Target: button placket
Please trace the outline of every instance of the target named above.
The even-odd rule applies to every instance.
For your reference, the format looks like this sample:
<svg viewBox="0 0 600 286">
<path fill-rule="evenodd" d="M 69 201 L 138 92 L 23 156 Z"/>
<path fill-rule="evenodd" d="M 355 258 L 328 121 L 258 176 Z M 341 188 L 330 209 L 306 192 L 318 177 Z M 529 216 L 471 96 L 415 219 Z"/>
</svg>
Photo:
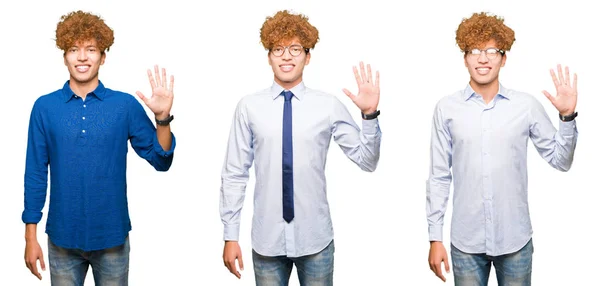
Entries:
<svg viewBox="0 0 600 286">
<path fill-rule="evenodd" d="M 493 251 L 494 239 L 493 216 L 493 205 L 492 201 L 493 197 L 493 189 L 491 175 L 491 165 L 492 167 L 491 156 L 492 137 L 491 126 L 492 122 L 491 113 L 492 109 L 488 108 L 484 108 L 482 111 L 481 120 L 481 126 L 482 142 L 481 146 L 482 174 L 483 180 L 482 182 L 484 210 L 486 246 L 486 251 Z"/>
</svg>

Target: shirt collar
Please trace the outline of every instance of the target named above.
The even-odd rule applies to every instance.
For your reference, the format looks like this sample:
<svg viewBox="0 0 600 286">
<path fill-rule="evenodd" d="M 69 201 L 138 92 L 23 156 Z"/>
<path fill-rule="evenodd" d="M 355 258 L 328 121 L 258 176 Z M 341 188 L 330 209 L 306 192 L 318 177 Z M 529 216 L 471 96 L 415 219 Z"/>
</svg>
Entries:
<svg viewBox="0 0 600 286">
<path fill-rule="evenodd" d="M 475 96 L 475 92 L 469 83 L 467 86 L 464 90 L 462 96 L 465 101 L 469 100 L 474 94 Z M 510 100 L 511 96 L 509 93 L 509 91 L 501 84 L 499 84 L 499 90 L 497 94 L 498 95 L 502 96 L 502 97 Z"/>
<path fill-rule="evenodd" d="M 301 82 L 292 88 L 290 90 L 298 100 L 302 100 L 303 97 L 305 93 L 306 88 L 303 82 Z M 279 84 L 274 81 L 272 86 L 271 87 L 271 95 L 273 99 L 276 99 L 285 89 L 279 85 Z"/>
<path fill-rule="evenodd" d="M 106 92 L 106 88 L 104 86 L 101 81 L 99 81 L 98 86 L 91 92 L 87 95 L 92 95 L 96 96 L 99 100 L 103 100 L 105 96 Z M 62 89 L 62 92 L 65 102 L 67 102 L 76 95 L 74 93 L 71 89 L 69 85 L 70 80 L 67 80 L 64 85 Z"/>
</svg>

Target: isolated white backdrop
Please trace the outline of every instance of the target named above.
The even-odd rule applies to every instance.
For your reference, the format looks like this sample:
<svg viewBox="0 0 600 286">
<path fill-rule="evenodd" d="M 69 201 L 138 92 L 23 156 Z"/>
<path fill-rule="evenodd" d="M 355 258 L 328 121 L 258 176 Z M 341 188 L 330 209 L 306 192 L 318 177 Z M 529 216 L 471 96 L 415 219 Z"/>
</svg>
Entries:
<svg viewBox="0 0 600 286">
<path fill-rule="evenodd" d="M 580 135 L 573 166 L 569 173 L 559 173 L 542 160 L 531 145 L 529 156 L 529 197 L 534 230 L 534 285 L 589 285 L 596 280 L 598 249 L 595 245 L 599 188 L 593 179 L 600 155 L 596 154 L 598 114 L 598 78 L 597 28 L 600 22 L 589 1 L 418 1 L 402 2 L 378 0 L 364 1 L 269 1 L 55 1 L 5 1 L 0 4 L 2 108 L 0 203 L 0 285 L 50 285 L 48 270 L 40 283 L 23 265 L 24 227 L 20 219 L 23 206 L 23 177 L 29 113 L 37 97 L 60 88 L 69 75 L 53 39 L 56 25 L 61 15 L 80 9 L 101 15 L 115 31 L 115 41 L 99 74 L 106 87 L 134 94 L 136 90 L 151 93 L 145 71 L 156 63 L 175 76 L 175 97 L 172 128 L 178 142 L 172 167 L 168 173 L 157 173 L 133 152 L 129 154 L 128 176 L 130 211 L 132 221 L 130 285 L 254 285 L 250 243 L 250 227 L 254 179 L 249 182 L 242 216 L 241 241 L 246 266 L 239 281 L 222 266 L 222 229 L 218 209 L 220 174 L 231 119 L 237 101 L 244 95 L 269 86 L 273 76 L 259 41 L 259 30 L 265 18 L 283 8 L 304 13 L 319 30 L 321 38 L 303 77 L 308 86 L 338 95 L 359 121 L 359 110 L 340 90 L 345 87 L 357 91 L 351 67 L 363 60 L 381 72 L 380 122 L 383 135 L 379 168 L 373 173 L 362 172 L 332 143 L 327 166 L 328 187 L 336 240 L 335 285 L 443 285 L 429 270 L 427 260 L 429 246 L 425 213 L 425 182 L 428 172 L 430 124 L 434 105 L 441 97 L 465 87 L 469 78 L 453 36 L 461 19 L 481 10 L 503 15 L 507 24 L 515 30 L 517 39 L 501 74 L 501 82 L 507 87 L 528 92 L 540 99 L 556 125 L 557 113 L 541 92 L 542 88 L 555 92 L 548 71 L 559 63 L 569 65 L 579 76 L 578 126 Z M 47 204 L 37 233 L 47 261 L 45 226 Z M 448 249 L 450 207 L 446 216 L 445 244 Z M 94 285 L 91 273 L 85 285 Z M 289 285 L 298 285 L 295 273 Z M 490 285 L 497 285 L 492 274 Z"/>
</svg>

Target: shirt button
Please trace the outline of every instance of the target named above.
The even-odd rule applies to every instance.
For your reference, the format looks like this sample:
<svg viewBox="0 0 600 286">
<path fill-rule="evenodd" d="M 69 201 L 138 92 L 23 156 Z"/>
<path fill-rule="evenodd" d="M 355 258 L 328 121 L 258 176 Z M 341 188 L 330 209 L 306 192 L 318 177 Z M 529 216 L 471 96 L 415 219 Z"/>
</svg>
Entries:
<svg viewBox="0 0 600 286">
<path fill-rule="evenodd" d="M 86 108 L 86 105 L 84 103 L 83 107 Z"/>
<path fill-rule="evenodd" d="M 83 120 L 85 120 L 85 117 L 82 117 Z"/>
<path fill-rule="evenodd" d="M 82 133 L 85 133 L 86 131 L 87 130 L 82 130 Z"/>
</svg>

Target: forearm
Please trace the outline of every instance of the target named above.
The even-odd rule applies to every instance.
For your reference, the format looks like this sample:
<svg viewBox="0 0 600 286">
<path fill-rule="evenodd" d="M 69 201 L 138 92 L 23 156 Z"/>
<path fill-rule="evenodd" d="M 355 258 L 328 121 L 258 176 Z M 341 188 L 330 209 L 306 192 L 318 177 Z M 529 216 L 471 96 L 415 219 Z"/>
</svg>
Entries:
<svg viewBox="0 0 600 286">
<path fill-rule="evenodd" d="M 221 187 L 220 206 L 220 210 L 221 220 L 224 226 L 223 235 L 223 240 L 228 241 L 238 241 L 241 218 L 241 213 L 245 196 L 245 185 L 238 184 L 234 188 L 228 187 L 226 183 L 225 185 Z"/>
<path fill-rule="evenodd" d="M 25 238 L 26 242 L 33 241 L 37 241 L 37 224 L 29 223 L 27 224 L 26 225 L 25 234 Z"/>
<path fill-rule="evenodd" d="M 559 128 L 557 132 L 555 129 L 549 130 L 543 129 L 539 126 L 538 130 L 534 130 L 532 138 L 537 149 L 541 156 L 554 168 L 561 171 L 568 171 L 570 168 L 573 160 L 578 134 L 575 123 L 574 121 L 568 122 L 563 122 L 559 122 Z"/>
<path fill-rule="evenodd" d="M 428 224 L 429 241 L 443 241 L 443 229 L 445 212 L 447 208 L 447 204 L 449 200 L 449 196 L 450 182 L 446 177 L 441 180 L 432 178 L 427 181 L 426 208 L 426 213 Z"/>
<path fill-rule="evenodd" d="M 379 160 L 380 154 L 381 132 L 376 118 L 372 120 L 363 120 L 362 125 L 362 130 L 360 129 L 354 124 L 342 121 L 334 123 L 334 129 L 333 133 L 334 139 L 340 146 L 348 158 L 360 167 L 363 171 L 373 172 L 376 168 Z"/>
<path fill-rule="evenodd" d="M 575 120 L 570 122 L 559 122 L 559 129 L 557 133 L 557 137 L 555 141 L 555 151 L 553 155 L 554 167 L 560 170 L 566 171 L 570 169 L 574 156 L 575 148 L 577 141 L 578 133 L 576 127 Z"/>
<path fill-rule="evenodd" d="M 381 133 L 378 122 L 378 119 L 374 119 L 370 120 L 362 120 L 361 142 L 360 147 L 362 160 L 361 161 L 361 168 L 370 171 L 374 171 L 376 168 L 380 157 Z"/>
<path fill-rule="evenodd" d="M 172 143 L 172 135 L 170 127 L 170 125 L 165 126 L 157 125 L 156 131 L 157 135 L 158 141 L 164 151 L 167 151 L 171 149 Z"/>
</svg>

